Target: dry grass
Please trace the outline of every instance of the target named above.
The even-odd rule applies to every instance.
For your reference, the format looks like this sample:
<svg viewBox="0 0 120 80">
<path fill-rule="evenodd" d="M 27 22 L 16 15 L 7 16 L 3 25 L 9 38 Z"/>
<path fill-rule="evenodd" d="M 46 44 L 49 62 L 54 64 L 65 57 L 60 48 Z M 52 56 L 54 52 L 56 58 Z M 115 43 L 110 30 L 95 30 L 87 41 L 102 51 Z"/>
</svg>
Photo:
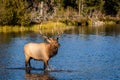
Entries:
<svg viewBox="0 0 120 80">
<path fill-rule="evenodd" d="M 49 22 L 41 24 L 38 24 L 30 26 L 24 27 L 26 26 L 0 26 L 0 32 L 7 33 L 13 32 L 17 32 L 30 31 L 38 31 L 40 29 L 44 30 L 45 29 L 51 30 L 52 29 L 56 28 L 57 29 L 61 27 L 65 27 L 66 25 L 62 23 L 58 22 L 50 22 L 49 20 Z"/>
</svg>

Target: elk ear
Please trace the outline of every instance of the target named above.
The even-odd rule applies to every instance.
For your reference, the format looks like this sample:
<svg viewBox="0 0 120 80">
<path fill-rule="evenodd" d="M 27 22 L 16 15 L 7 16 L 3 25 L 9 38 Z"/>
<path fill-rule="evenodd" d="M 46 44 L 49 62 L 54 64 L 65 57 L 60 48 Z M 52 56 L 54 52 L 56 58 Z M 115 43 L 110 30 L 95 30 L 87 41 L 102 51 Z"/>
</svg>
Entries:
<svg viewBox="0 0 120 80">
<path fill-rule="evenodd" d="M 56 40 L 60 39 L 58 38 L 57 36 Z"/>
</svg>

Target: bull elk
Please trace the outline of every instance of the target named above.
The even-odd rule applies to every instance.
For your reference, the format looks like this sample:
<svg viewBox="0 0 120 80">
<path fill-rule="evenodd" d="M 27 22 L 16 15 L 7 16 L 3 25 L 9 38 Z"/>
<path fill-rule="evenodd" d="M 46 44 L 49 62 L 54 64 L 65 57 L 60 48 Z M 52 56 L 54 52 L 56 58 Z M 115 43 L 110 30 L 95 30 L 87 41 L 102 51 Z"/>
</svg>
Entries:
<svg viewBox="0 0 120 80">
<path fill-rule="evenodd" d="M 60 37 L 54 38 L 49 38 L 45 36 L 44 36 L 41 34 L 46 40 L 48 42 L 34 43 L 32 42 L 25 45 L 24 48 L 25 62 L 26 69 L 28 66 L 31 67 L 30 60 L 33 59 L 41 61 L 43 61 L 44 65 L 44 70 L 49 69 L 49 64 L 48 63 L 51 57 L 55 56 L 57 54 L 58 50 L 58 49 L 60 45 L 58 41 L 58 38 Z"/>
</svg>

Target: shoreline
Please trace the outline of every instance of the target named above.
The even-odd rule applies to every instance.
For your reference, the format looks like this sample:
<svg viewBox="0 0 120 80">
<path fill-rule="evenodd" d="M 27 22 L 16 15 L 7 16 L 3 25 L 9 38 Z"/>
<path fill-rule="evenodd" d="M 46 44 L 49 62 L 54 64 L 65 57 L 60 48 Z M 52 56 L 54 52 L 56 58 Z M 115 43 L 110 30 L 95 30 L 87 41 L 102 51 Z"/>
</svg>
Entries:
<svg viewBox="0 0 120 80">
<path fill-rule="evenodd" d="M 60 22 L 55 23 L 57 22 L 53 22 L 49 21 L 49 22 L 41 24 L 36 24 L 29 26 L 17 26 L 19 25 L 11 26 L 7 25 L 3 26 L 0 26 L 0 32 L 3 33 L 17 32 L 31 31 L 35 31 L 36 32 L 40 30 L 38 29 L 43 29 L 41 30 L 48 29 L 52 29 L 56 27 L 65 27 L 66 25 Z"/>
<path fill-rule="evenodd" d="M 58 28 L 59 27 L 74 26 L 96 26 L 111 25 L 115 25 L 120 24 L 120 21 L 116 19 L 117 20 L 113 19 L 114 20 L 110 19 L 107 19 L 109 20 L 105 19 L 99 20 L 100 19 L 96 20 L 93 20 L 89 18 L 83 18 L 81 19 L 76 20 L 70 19 L 72 20 L 68 19 L 62 19 L 58 21 L 54 21 L 54 19 L 50 21 L 44 22 L 41 24 L 35 24 L 28 26 L 17 26 L 19 25 L 11 26 L 7 25 L 3 26 L 0 26 L 0 32 L 4 33 L 17 32 L 32 31 L 38 31 L 40 29 L 52 29 L 56 27 Z"/>
</svg>

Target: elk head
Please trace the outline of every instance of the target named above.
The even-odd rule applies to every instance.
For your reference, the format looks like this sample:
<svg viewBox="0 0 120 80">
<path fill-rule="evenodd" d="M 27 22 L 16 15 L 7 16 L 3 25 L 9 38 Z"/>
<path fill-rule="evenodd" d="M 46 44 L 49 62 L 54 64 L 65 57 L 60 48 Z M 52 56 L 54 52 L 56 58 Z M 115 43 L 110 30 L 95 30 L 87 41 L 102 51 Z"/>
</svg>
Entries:
<svg viewBox="0 0 120 80">
<path fill-rule="evenodd" d="M 50 38 L 45 35 L 43 35 L 43 32 L 42 34 L 41 29 L 39 32 L 42 37 L 50 44 L 55 45 L 53 46 L 58 46 L 59 48 L 60 45 L 58 41 L 59 38 L 61 34 L 59 33 L 58 33 L 56 38 Z"/>
</svg>

